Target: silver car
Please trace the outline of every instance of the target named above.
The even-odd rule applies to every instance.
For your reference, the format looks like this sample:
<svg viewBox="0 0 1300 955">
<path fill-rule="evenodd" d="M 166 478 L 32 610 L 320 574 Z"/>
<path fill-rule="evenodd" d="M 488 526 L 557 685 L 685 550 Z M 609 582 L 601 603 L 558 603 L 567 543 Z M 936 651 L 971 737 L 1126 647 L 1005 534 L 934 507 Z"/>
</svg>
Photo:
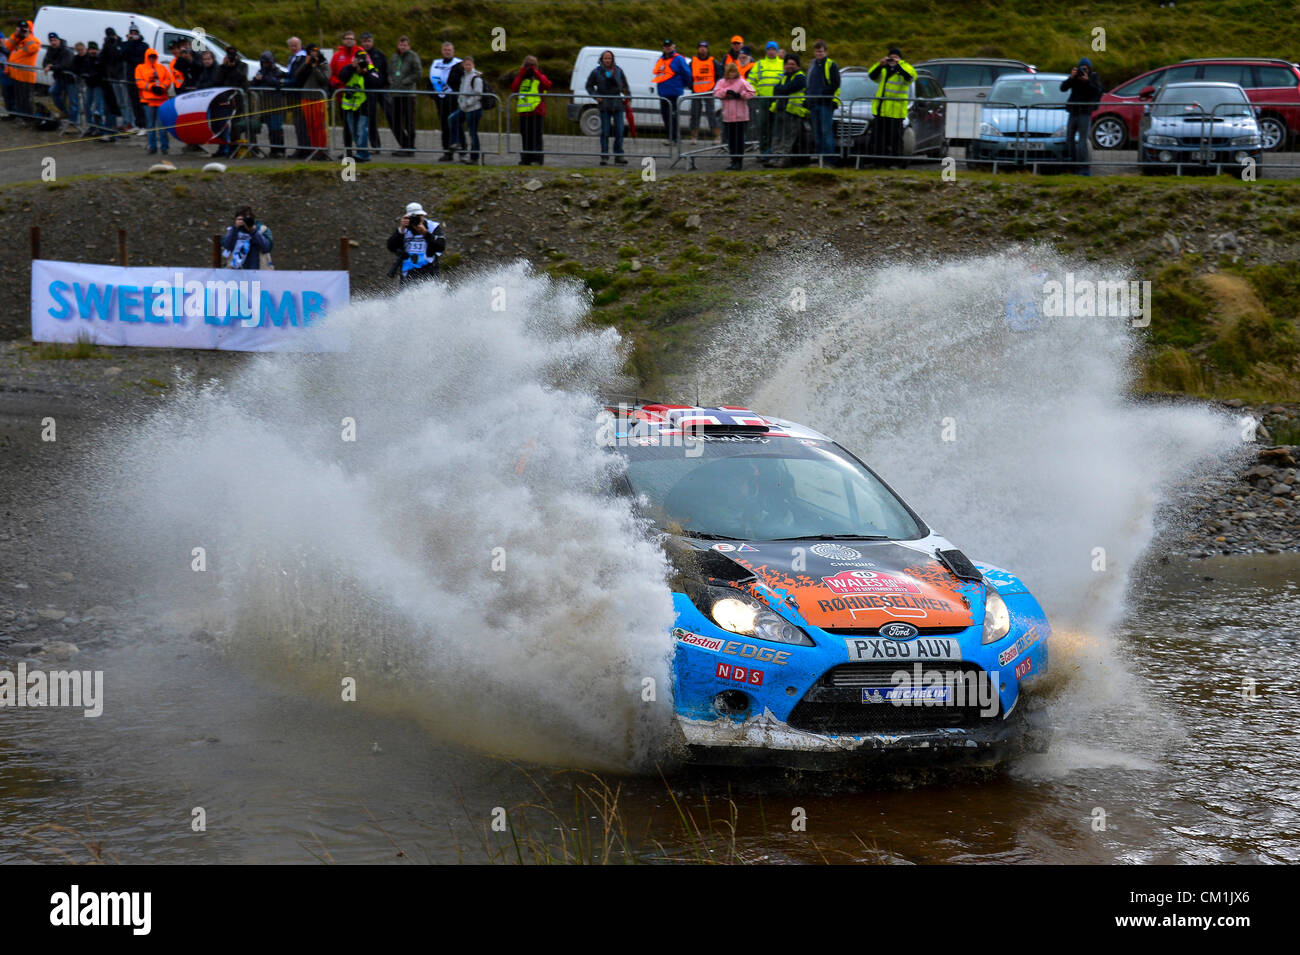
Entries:
<svg viewBox="0 0 1300 955">
<path fill-rule="evenodd" d="M 1224 82 L 1186 82 L 1168 84 L 1159 91 L 1145 110 L 1140 129 L 1138 157 L 1140 169 L 1145 174 L 1176 171 L 1209 171 L 1211 167 L 1230 166 L 1242 171 L 1261 161 L 1263 153 L 1262 139 L 1255 108 L 1240 85 Z"/>
<path fill-rule="evenodd" d="M 927 70 L 944 89 L 948 99 L 946 136 L 950 143 L 964 145 L 977 136 L 980 119 L 980 108 L 994 82 L 1001 76 L 1008 73 L 1034 73 L 1034 65 L 1017 60 L 994 58 L 940 58 L 914 64 L 918 70 Z"/>
</svg>

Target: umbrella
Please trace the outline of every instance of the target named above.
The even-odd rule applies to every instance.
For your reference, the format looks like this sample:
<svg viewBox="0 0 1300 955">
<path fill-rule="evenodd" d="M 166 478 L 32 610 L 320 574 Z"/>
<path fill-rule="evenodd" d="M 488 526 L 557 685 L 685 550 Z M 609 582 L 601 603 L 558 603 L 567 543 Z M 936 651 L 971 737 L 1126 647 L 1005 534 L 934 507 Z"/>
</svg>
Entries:
<svg viewBox="0 0 1300 955">
<path fill-rule="evenodd" d="M 630 137 L 636 138 L 636 127 L 633 110 L 631 104 L 630 99 L 624 99 L 625 113 Z"/>
</svg>

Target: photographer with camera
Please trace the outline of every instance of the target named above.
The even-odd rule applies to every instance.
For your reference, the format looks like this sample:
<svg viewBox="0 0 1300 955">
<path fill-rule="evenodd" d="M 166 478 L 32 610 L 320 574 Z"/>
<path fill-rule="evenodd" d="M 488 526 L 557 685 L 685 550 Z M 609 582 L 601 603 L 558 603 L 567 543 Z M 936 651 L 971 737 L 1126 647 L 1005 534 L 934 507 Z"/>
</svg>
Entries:
<svg viewBox="0 0 1300 955">
<path fill-rule="evenodd" d="M 251 207 L 246 205 L 237 209 L 233 224 L 228 227 L 221 241 L 224 267 L 232 269 L 265 270 L 273 268 L 270 255 L 273 243 L 272 233 L 267 226 L 255 218 Z"/>
<path fill-rule="evenodd" d="M 157 154 L 161 148 L 162 155 L 167 155 L 169 145 L 168 130 L 160 125 L 159 116 L 160 107 L 167 101 L 174 86 L 178 85 L 179 79 L 169 66 L 160 62 L 159 54 L 152 48 L 147 48 L 144 62 L 135 68 L 135 81 L 139 98 L 145 110 L 145 126 L 148 136 L 148 154 Z"/>
<path fill-rule="evenodd" d="M 388 274 L 390 278 L 399 275 L 402 283 L 432 279 L 437 277 L 439 260 L 445 249 L 445 233 L 440 223 L 429 218 L 419 202 L 410 202 L 395 231 L 388 239 L 387 247 L 397 258 Z"/>
<path fill-rule="evenodd" d="M 326 119 L 327 101 L 331 86 L 331 79 L 327 62 L 317 44 L 307 44 L 303 57 L 297 58 L 290 79 L 290 86 L 302 91 L 300 107 L 303 125 L 307 136 L 298 140 L 300 148 L 293 158 L 308 158 L 319 161 L 324 161 L 330 158 L 326 151 L 327 139 Z M 305 148 L 309 142 L 311 149 Z"/>
<path fill-rule="evenodd" d="M 1090 175 L 1089 158 L 1090 117 L 1100 100 L 1102 92 L 1101 78 L 1093 69 L 1089 58 L 1084 56 L 1060 85 L 1062 91 L 1069 91 L 1067 106 L 1069 117 L 1067 127 L 1067 141 L 1070 145 L 1071 158 L 1076 162 L 1075 172 L 1082 175 Z"/>
<path fill-rule="evenodd" d="M 350 134 L 353 154 L 357 162 L 370 162 L 370 154 L 368 148 L 369 118 L 366 103 L 371 94 L 367 94 L 366 88 L 380 88 L 380 73 L 370 59 L 368 52 L 360 47 L 356 47 L 353 56 L 340 72 L 342 87 L 341 106 L 346 127 Z"/>
<path fill-rule="evenodd" d="M 4 40 L 4 44 L 7 55 L 6 76 L 12 82 L 13 112 L 27 118 L 34 116 L 33 88 L 36 82 L 36 61 L 41 49 L 41 43 L 32 33 L 32 21 L 19 20 L 13 34 Z"/>
</svg>

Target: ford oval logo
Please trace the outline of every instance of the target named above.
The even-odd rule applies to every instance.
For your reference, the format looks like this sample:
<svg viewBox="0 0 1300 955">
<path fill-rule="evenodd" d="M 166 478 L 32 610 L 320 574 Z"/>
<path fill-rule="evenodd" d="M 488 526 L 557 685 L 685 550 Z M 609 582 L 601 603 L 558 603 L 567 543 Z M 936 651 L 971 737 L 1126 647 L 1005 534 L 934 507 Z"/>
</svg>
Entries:
<svg viewBox="0 0 1300 955">
<path fill-rule="evenodd" d="M 878 632 L 883 637 L 896 640 L 909 640 L 919 635 L 919 630 L 914 626 L 910 624 L 901 622 L 891 622 L 881 627 Z"/>
</svg>

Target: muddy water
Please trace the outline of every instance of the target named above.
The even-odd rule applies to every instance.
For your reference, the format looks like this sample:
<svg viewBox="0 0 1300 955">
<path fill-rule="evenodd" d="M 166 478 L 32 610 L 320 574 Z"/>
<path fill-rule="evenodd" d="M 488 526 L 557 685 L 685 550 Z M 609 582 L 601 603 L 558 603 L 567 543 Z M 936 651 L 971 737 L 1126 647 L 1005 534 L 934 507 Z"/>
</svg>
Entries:
<svg viewBox="0 0 1300 955">
<path fill-rule="evenodd" d="M 1143 574 L 1128 617 L 1112 640 L 1063 633 L 1054 649 L 1058 678 L 1045 690 L 1058 732 L 1049 751 L 982 777 L 935 771 L 874 781 L 841 777 L 672 773 L 668 778 L 605 778 L 620 789 L 617 818 L 639 858 L 716 856 L 768 861 L 1300 862 L 1300 708 L 1292 684 L 1300 668 L 1300 556 L 1279 556 L 1168 563 Z M 422 726 L 317 700 L 249 676 L 199 643 L 158 634 L 136 646 L 77 657 L 79 667 L 103 669 L 112 691 L 103 716 L 91 720 L 71 710 L 5 709 L 0 737 L 0 861 L 107 858 L 128 862 L 472 861 L 516 858 L 510 835 L 490 830 L 494 809 L 506 809 L 527 850 L 600 832 L 602 814 L 582 792 L 599 788 L 593 778 L 442 748 Z M 669 785 L 696 829 L 689 835 L 669 794 Z M 807 818 L 805 831 L 791 830 L 796 808 Z M 194 831 L 197 808 L 202 808 L 207 831 Z M 734 803 L 736 836 L 730 836 L 728 799 Z"/>
</svg>

